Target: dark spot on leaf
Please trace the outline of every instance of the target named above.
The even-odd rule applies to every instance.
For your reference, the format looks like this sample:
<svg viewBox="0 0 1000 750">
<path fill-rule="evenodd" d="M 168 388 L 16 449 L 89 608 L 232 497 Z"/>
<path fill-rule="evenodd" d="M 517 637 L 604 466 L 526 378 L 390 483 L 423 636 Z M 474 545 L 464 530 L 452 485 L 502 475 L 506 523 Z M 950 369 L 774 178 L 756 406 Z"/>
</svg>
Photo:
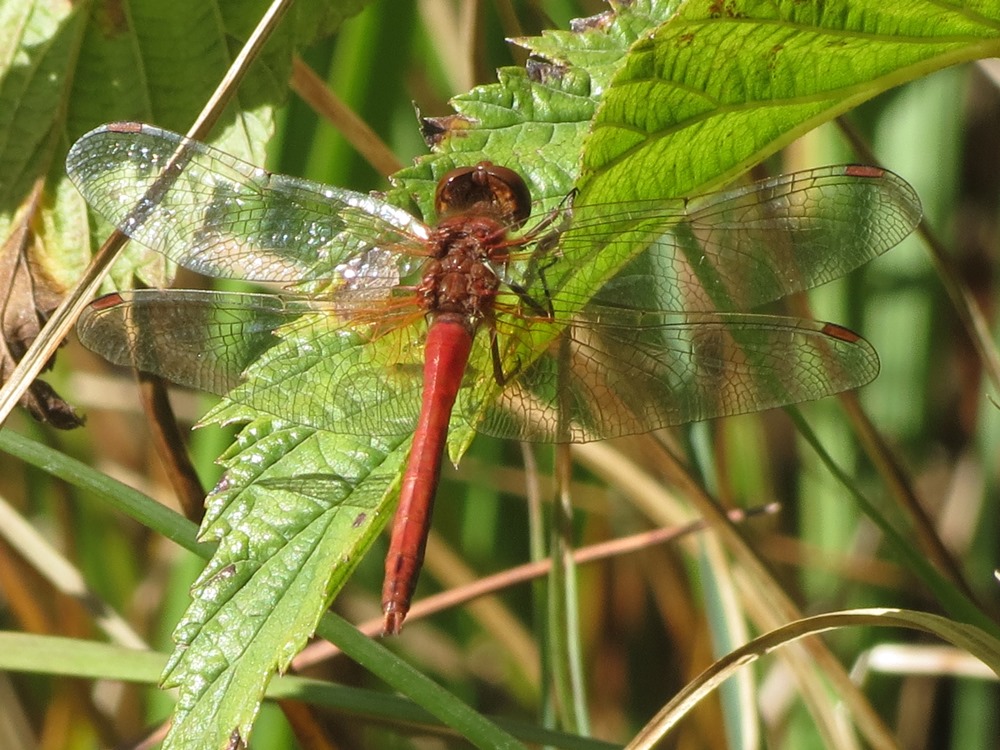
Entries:
<svg viewBox="0 0 1000 750">
<path fill-rule="evenodd" d="M 231 563 L 223 567 L 213 578 L 213 582 L 227 580 L 233 577 L 236 573 L 236 565 Z"/>
<path fill-rule="evenodd" d="M 768 68 L 773 71 L 776 67 L 778 58 L 785 46 L 781 44 L 776 44 L 769 50 L 768 57 Z"/>
<path fill-rule="evenodd" d="M 732 2 L 727 2 L 724 0 L 713 0 L 709 7 L 709 16 L 715 18 L 721 17 L 734 18 L 739 18 L 745 16 L 737 8 L 736 4 Z"/>
<path fill-rule="evenodd" d="M 110 2 L 100 3 L 95 10 L 94 17 L 98 27 L 105 36 L 112 37 L 127 33 L 129 27 L 122 0 L 111 0 Z"/>
<path fill-rule="evenodd" d="M 592 29 L 597 29 L 601 30 L 609 28 L 615 21 L 617 10 L 608 10 L 585 18 L 575 18 L 569 22 L 570 31 L 574 31 L 578 33 Z M 626 8 L 633 5 L 633 0 L 621 0 L 615 4 L 620 8 Z"/>
<path fill-rule="evenodd" d="M 234 729 L 231 734 L 225 750 L 240 750 L 246 746 L 241 737 L 238 729 Z"/>
<path fill-rule="evenodd" d="M 449 115 L 444 117 L 426 118 L 421 118 L 421 133 L 428 147 L 437 148 L 448 136 L 464 135 L 464 131 L 468 130 L 474 123 L 471 119 L 460 115 Z"/>
<path fill-rule="evenodd" d="M 362 512 L 357 515 L 352 524 L 352 528 L 357 528 L 361 526 L 367 519 L 367 513 Z"/>
<path fill-rule="evenodd" d="M 530 80 L 544 84 L 560 82 L 564 77 L 567 70 L 566 66 L 560 65 L 536 58 L 529 58 L 526 64 L 526 71 Z"/>
</svg>

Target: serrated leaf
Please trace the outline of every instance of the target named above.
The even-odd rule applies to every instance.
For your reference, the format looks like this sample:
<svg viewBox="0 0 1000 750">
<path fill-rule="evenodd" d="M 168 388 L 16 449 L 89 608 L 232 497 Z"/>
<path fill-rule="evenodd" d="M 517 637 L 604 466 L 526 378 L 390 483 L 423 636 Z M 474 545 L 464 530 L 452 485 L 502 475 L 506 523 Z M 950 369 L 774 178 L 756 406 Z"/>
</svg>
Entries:
<svg viewBox="0 0 1000 750">
<path fill-rule="evenodd" d="M 536 66 L 531 74 L 524 69 L 506 68 L 498 71 L 499 83 L 475 88 L 467 94 L 451 99 L 456 115 L 425 122 L 425 136 L 435 148 L 435 153 L 420 160 L 416 166 L 398 172 L 392 180 L 401 187 L 390 194 L 390 199 L 399 202 L 414 200 L 423 216 L 433 216 L 433 192 L 439 178 L 453 168 L 486 160 L 501 163 L 524 175 L 534 199 L 560 198 L 571 190 L 575 179 L 579 148 L 594 111 L 589 75 L 578 69 Z"/>
<path fill-rule="evenodd" d="M 181 688 L 172 728 L 164 748 L 222 748 L 233 733 L 248 738 L 261 699 L 272 674 L 285 669 L 314 631 L 324 609 L 315 602 L 328 600 L 343 584 L 383 524 L 377 511 L 406 454 L 388 443 L 379 449 L 357 443 L 353 452 L 346 452 L 344 441 L 328 433 L 258 418 L 245 427 L 223 462 L 228 469 L 226 485 L 213 493 L 201 535 L 219 540 L 219 547 L 193 588 L 193 601 L 174 633 L 178 645 L 162 678 L 165 686 Z"/>
<path fill-rule="evenodd" d="M 814 3 L 694 0 L 685 4 L 653 33 L 634 44 L 601 100 L 583 149 L 577 205 L 693 196 L 720 187 L 807 131 L 887 89 L 963 59 L 971 59 L 1000 50 L 1000 34 L 990 20 L 998 16 L 998 8 L 979 10 L 977 3 L 962 5 L 944 14 L 935 3 L 862 3 L 841 0 L 819 6 Z M 565 279 L 551 278 L 550 282 L 595 291 L 621 267 L 591 262 L 601 248 L 580 245 L 560 268 Z"/>
<path fill-rule="evenodd" d="M 400 188 L 389 195 L 403 206 L 413 200 L 424 216 L 433 216 L 432 194 L 439 178 L 452 168 L 489 160 L 513 169 L 525 177 L 532 195 L 538 203 L 536 216 L 555 205 L 573 189 L 579 175 L 581 150 L 602 92 L 624 60 L 630 46 L 673 13 L 678 0 L 643 0 L 633 3 L 611 3 L 614 10 L 573 24 L 573 31 L 546 31 L 540 38 L 519 38 L 512 41 L 539 56 L 530 60 L 525 68 L 503 68 L 497 71 L 498 83 L 479 86 L 449 101 L 455 114 L 423 120 L 425 139 L 434 152 L 391 177 Z"/>
<path fill-rule="evenodd" d="M 516 39 L 512 40 L 532 53 L 548 60 L 587 71 L 593 94 L 598 97 L 623 63 L 625 54 L 634 42 L 676 12 L 681 0 L 641 0 L 628 3 L 611 2 L 613 9 L 592 17 L 574 21 L 571 30 L 544 30 L 541 37 Z"/>
<path fill-rule="evenodd" d="M 12 211 L 24 202 L 39 177 L 44 177 L 53 163 L 51 157 L 60 125 L 59 108 L 64 99 L 72 57 L 72 42 L 83 32 L 85 15 L 65 4 L 6 2 L 0 8 L 5 57 L 0 72 L 0 175 L 0 228 L 6 229 Z"/>
<path fill-rule="evenodd" d="M 44 202 L 33 198 L 37 183 L 44 180 L 53 168 L 53 157 L 62 124 L 59 117 L 59 108 L 64 99 L 68 72 L 72 63 L 72 41 L 81 34 L 86 16 L 66 4 L 51 8 L 45 3 L 8 2 L 0 6 L 0 26 L 3 30 L 5 58 L 0 69 L 0 185 L 0 235 L 5 243 L 19 227 L 35 224 L 39 212 L 44 217 L 51 215 Z M 67 274 L 61 270 L 67 266 L 76 266 L 77 273 L 87 258 L 78 241 L 74 246 L 35 244 L 29 261 L 38 267 L 42 275 L 56 282 L 54 293 L 62 293 Z M 61 159 L 56 166 L 56 172 L 61 171 Z M 27 213 L 21 210 L 29 206 L 32 212 Z"/>
<path fill-rule="evenodd" d="M 193 587 L 193 602 L 174 633 L 178 644 L 164 677 L 164 683 L 181 688 L 172 730 L 164 747 L 221 747 L 233 732 L 247 738 L 272 673 L 283 670 L 313 632 L 330 599 L 339 590 L 386 521 L 392 502 L 389 494 L 407 456 L 408 440 L 383 441 L 340 435 L 301 425 L 318 421 L 314 415 L 295 422 L 295 403 L 306 409 L 346 408 L 343 404 L 311 403 L 328 391 L 322 363 L 337 362 L 362 350 L 348 337 L 332 335 L 317 338 L 309 325 L 295 324 L 249 368 L 245 382 L 205 418 L 206 423 L 248 422 L 229 451 L 219 459 L 227 470 L 222 484 L 209 495 L 201 537 L 219 541 L 219 548 Z M 290 422 L 258 415 L 239 394 L 245 389 L 279 389 L 287 395 Z"/>
<path fill-rule="evenodd" d="M 313 630 L 318 619 L 352 568 L 358 555 L 387 520 L 395 498 L 388 493 L 406 458 L 409 443 L 373 446 L 370 440 L 327 433 L 261 418 L 236 391 L 205 419 L 216 422 L 248 422 L 233 449 L 220 459 L 226 468 L 225 486 L 210 495 L 202 535 L 220 540 L 220 548 L 194 588 L 195 602 L 177 629 L 179 645 L 165 678 L 182 691 L 168 747 L 186 747 L 202 734 L 210 716 L 215 733 L 200 746 L 215 747 L 227 741 L 233 731 L 246 738 L 271 673 L 283 667 Z M 454 166 L 489 158 L 524 170 L 537 197 L 562 198 L 573 186 L 577 153 L 594 108 L 589 74 L 578 69 L 535 67 L 531 73 L 516 68 L 500 72 L 500 84 L 480 87 L 454 101 L 457 113 L 434 155 L 396 176 L 403 187 L 392 194 L 403 203 L 414 197 L 427 216 L 438 176 Z M 285 388 L 289 395 L 287 421 L 296 422 L 295 404 L 310 414 L 300 421 L 315 426 L 317 414 L 340 405 L 307 402 L 326 390 L 318 375 L 300 363 L 303 347 L 316 362 L 352 355 L 342 337 L 302 340 L 291 330 L 246 373 L 246 388 Z M 279 560 L 299 557 L 298 544 L 307 540 L 323 549 L 309 557 L 307 573 Z M 247 609 L 264 618 L 262 607 L 271 600 L 283 627 L 241 621 Z M 312 532 L 334 516 L 343 519 L 321 540 Z M 339 563 L 336 550 L 345 550 L 350 562 Z M 512 164 L 510 155 L 516 153 L 524 161 Z M 343 520 L 364 518 L 357 526 Z M 239 639 L 226 639 L 231 632 L 241 633 Z"/>
</svg>

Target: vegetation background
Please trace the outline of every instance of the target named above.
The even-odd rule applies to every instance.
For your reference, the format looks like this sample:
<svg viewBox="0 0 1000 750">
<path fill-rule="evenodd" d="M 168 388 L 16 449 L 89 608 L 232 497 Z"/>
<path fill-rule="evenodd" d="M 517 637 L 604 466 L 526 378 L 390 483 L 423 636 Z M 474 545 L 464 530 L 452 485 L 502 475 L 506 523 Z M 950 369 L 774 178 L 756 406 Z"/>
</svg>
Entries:
<svg viewBox="0 0 1000 750">
<path fill-rule="evenodd" d="M 692 679 L 745 638 L 761 631 L 763 596 L 739 559 L 709 536 L 691 534 L 681 543 L 653 546 L 579 569 L 580 642 L 576 657 L 549 650 L 536 590 L 523 583 L 476 607 L 454 608 L 408 624 L 404 636 L 386 645 L 482 713 L 625 743 Z M 997 481 L 999 423 L 989 376 L 959 321 L 923 242 L 915 236 L 854 275 L 809 294 L 814 316 L 848 325 L 872 341 L 882 360 L 882 375 L 858 397 L 883 438 L 984 613 L 995 620 L 1000 601 L 994 570 L 1000 557 Z M 1 455 L 0 623 L 4 631 L 102 641 L 112 612 L 153 650 L 166 654 L 204 560 L 106 505 L 100 496 L 10 455 Z M 778 411 L 679 429 L 670 445 L 725 507 L 755 507 L 777 500 L 779 511 L 741 523 L 741 532 L 787 595 L 806 615 L 873 606 L 942 613 L 942 603 L 914 573 L 798 432 L 792 419 Z M 503 39 L 568 26 L 571 19 L 607 10 L 600 2 L 377 2 L 301 52 L 303 61 L 384 141 L 403 165 L 426 151 L 415 114 L 447 116 L 449 98 L 494 79 L 496 67 L 525 64 L 525 54 Z M 951 67 L 893 89 L 849 113 L 849 126 L 883 163 L 913 184 L 922 198 L 930 231 L 943 243 L 965 287 L 995 328 L 1000 172 L 1000 71 L 984 62 Z M 859 617 L 825 638 L 829 649 L 849 670 L 889 733 L 872 730 L 884 747 L 992 749 L 1000 742 L 1000 692 L 994 676 L 961 650 L 942 650 L 940 639 L 905 628 L 876 628 Z M 525 491 L 536 479 L 551 497 L 553 452 L 537 449 L 535 471 L 516 445 L 479 437 L 455 471 L 446 468 L 420 593 L 429 593 L 519 565 L 532 556 Z M 151 684 L 82 679 L 84 655 L 58 651 L 44 641 L 35 643 L 59 664 L 29 668 L 1 660 L 0 746 L 76 748 L 128 746 L 170 716 L 172 698 Z M 770 655 L 700 703 L 662 747 L 841 747 L 843 696 L 821 658 L 800 655 L 798 662 Z M 87 414 L 87 427 L 66 433 L 44 428 L 19 414 L 6 426 L 177 507 L 128 373 L 116 371 L 71 341 L 48 378 L 58 392 Z M 687 513 L 686 482 L 665 466 L 650 436 L 573 452 L 574 533 L 580 546 L 680 521 Z M 385 684 L 342 655 L 310 668 L 309 676 L 367 689 L 365 703 L 303 718 L 292 705 L 264 707 L 250 744 L 262 748 L 463 746 L 464 741 L 393 713 L 376 697 Z M 357 190 L 386 189 L 387 182 L 312 105 L 295 95 L 276 113 L 277 133 L 266 141 L 270 168 Z M 911 545 L 913 554 L 927 554 L 835 398 L 800 409 L 826 452 Z M 870 159 L 854 151 L 838 126 L 830 122 L 796 141 L 761 167 L 761 174 Z M 377 616 L 384 542 L 374 544 L 333 607 L 357 623 Z M 216 461 L 234 432 L 211 427 L 191 434 L 190 451 L 206 488 L 220 478 Z M 200 106 L 198 90 L 170 64 L 170 40 L 146 40 L 163 46 L 163 77 L 177 76 L 178 97 Z M 42 546 L 29 556 L 18 520 L 26 521 L 69 562 L 68 573 Z M 582 679 L 566 705 L 543 675 L 577 669 Z M 186 427 L 212 403 L 205 396 L 177 394 L 175 405 Z M 70 140 L 102 121 L 131 116 L 97 109 L 64 129 Z M 160 111 L 156 124 L 183 130 L 192 114 Z M 90 593 L 65 593 L 77 573 Z M 308 726 L 320 727 L 326 739 L 304 739 Z M 185 275 L 178 286 L 203 283 Z M 656 489 L 636 490 L 639 478 Z"/>
</svg>

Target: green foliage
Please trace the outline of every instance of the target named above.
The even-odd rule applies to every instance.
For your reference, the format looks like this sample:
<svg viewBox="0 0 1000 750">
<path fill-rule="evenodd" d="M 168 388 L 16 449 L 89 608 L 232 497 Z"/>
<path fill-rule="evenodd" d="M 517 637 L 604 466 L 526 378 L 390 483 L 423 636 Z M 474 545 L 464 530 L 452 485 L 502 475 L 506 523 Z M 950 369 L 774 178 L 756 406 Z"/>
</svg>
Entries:
<svg viewBox="0 0 1000 750">
<path fill-rule="evenodd" d="M 586 169 L 582 202 L 686 195 L 720 182 L 780 147 L 795 135 L 877 93 L 953 57 L 958 46 L 973 58 L 977 48 L 949 41 L 946 51 L 931 38 L 916 52 L 909 36 L 894 41 L 894 34 L 910 33 L 911 26 L 888 27 L 886 17 L 827 16 L 809 19 L 798 6 L 762 6 L 764 17 L 755 17 L 754 6 L 716 16 L 708 5 L 691 4 L 651 35 L 626 54 L 630 45 L 652 28 L 653 15 L 634 16 L 623 8 L 608 29 L 589 29 L 581 35 L 552 35 L 544 40 L 545 51 L 561 64 L 502 70 L 498 81 L 452 100 L 457 113 L 438 122 L 437 151 L 397 177 L 405 194 L 416 196 L 424 215 L 432 215 L 427 201 L 437 178 L 452 167 L 485 159 L 506 164 L 526 175 L 543 209 L 566 194 L 576 179 L 581 152 Z M 211 497 L 204 531 L 223 545 L 195 587 L 195 602 L 178 629 L 179 649 L 168 673 L 168 683 L 182 690 L 174 736 L 178 746 L 188 746 L 209 716 L 223 716 L 219 729 L 234 726 L 245 737 L 268 674 L 284 668 L 314 630 L 319 617 L 391 513 L 394 474 L 400 469 L 408 444 L 389 446 L 276 423 L 229 405 L 208 417 L 218 421 L 251 421 L 225 459 L 229 483 Z M 323 398 L 323 384 L 290 382 L 287 364 L 300 350 L 314 351 L 318 362 L 352 355 L 351 351 L 325 352 L 326 343 L 287 332 L 284 341 L 248 371 L 247 387 L 260 388 L 270 380 Z M 606 260 L 579 265 L 591 294 L 615 269 Z M 888 40 L 859 54 L 861 43 L 870 35 Z M 600 58 L 587 48 L 600 39 Z M 355 458 L 346 467 L 330 456 Z M 720 71 L 717 55 L 734 67 Z M 816 28 L 811 34 L 796 33 L 802 25 Z M 713 104 L 687 108 L 692 99 Z M 839 41 L 831 55 L 829 40 L 834 34 Z M 651 186 L 636 175 L 656 178 Z M 942 35 L 955 32 L 942 24 Z M 669 98 L 680 91 L 680 104 Z"/>
<path fill-rule="evenodd" d="M 422 122 L 434 152 L 394 176 L 389 200 L 429 216 L 436 179 L 453 166 L 489 160 L 514 168 L 526 177 L 542 213 L 579 185 L 578 205 L 691 196 L 722 185 L 815 127 L 900 84 L 956 63 L 997 54 L 1000 17 L 993 2 L 944 7 L 931 2 L 646 2 L 618 6 L 601 24 L 516 41 L 536 56 L 527 67 L 503 67 L 495 84 L 481 85 L 450 100 L 455 114 Z M 208 414 L 206 423 L 243 425 L 234 444 L 220 459 L 227 477 L 210 495 L 200 538 L 219 545 L 193 588 L 193 602 L 176 628 L 177 645 L 163 679 L 180 694 L 169 747 L 224 747 L 233 735 L 247 738 L 272 675 L 283 670 L 317 628 L 346 649 L 356 635 L 324 615 L 392 514 L 395 488 L 410 443 L 331 434 L 291 411 L 281 419 L 248 408 L 237 392 Z M 99 121 L 135 118 L 183 131 L 262 10 L 264 3 L 169 3 L 133 2 L 121 18 L 112 7 L 79 5 L 58 18 L 42 4 L 8 3 L 0 6 L 0 26 L 9 37 L 0 98 L 0 128 L 7 136 L 0 150 L 0 227 L 8 234 L 36 177 L 59 174 L 67 145 Z M 339 16 L 360 3 L 340 3 L 334 15 L 318 2 L 303 5 L 256 65 L 212 143 L 253 163 L 261 163 L 296 48 L 336 27 Z M 289 387 L 291 373 L 303 374 L 290 401 L 321 410 L 322 371 L 295 366 L 304 349 L 320 363 L 358 355 L 347 340 L 292 328 L 247 371 L 244 388 Z M 351 654 L 441 721 L 480 746 L 517 746 L 511 736 L 379 649 Z M 40 214 L 48 240 L 36 261 L 52 279 L 71 279 L 85 258 L 77 238 L 91 235 L 80 197 L 53 177 L 51 200 Z M 594 258 L 593 249 L 580 248 L 588 264 L 561 263 L 569 272 L 552 283 L 591 295 L 629 259 Z M 133 274 L 149 285 L 165 281 L 163 258 L 138 255 L 117 267 L 116 283 Z M 144 525 L 194 546 L 183 526 L 149 508 L 133 512 Z M 451 445 L 456 458 L 468 445 L 472 433 L 456 429 Z M 983 638 L 985 654 L 997 651 L 987 635 L 956 625 L 964 637 Z"/>
<path fill-rule="evenodd" d="M 685 3 L 675 16 L 634 47 L 602 99 L 585 151 L 581 190 L 583 202 L 692 195 L 722 185 L 802 134 L 894 86 L 955 63 L 977 59 L 996 45 L 997 6 L 980 2 L 975 9 L 920 1 L 902 4 L 768 2 L 723 3 L 701 0 Z"/>
<path fill-rule="evenodd" d="M 84 205 L 73 189 L 60 179 L 64 174 L 64 158 L 69 144 L 96 125 L 113 120 L 156 122 L 168 128 L 185 130 L 207 99 L 267 4 L 266 0 L 219 2 L 137 0 L 124 6 L 88 4 L 63 5 L 15 1 L 0 5 L 6 39 L 0 105 L 0 128 L 5 135 L 0 154 L 0 230 L 5 238 L 36 179 L 48 177 L 57 188 L 61 200 L 42 209 L 41 219 L 54 230 L 34 258 L 39 276 L 56 281 L 60 292 L 76 279 L 89 258 L 91 248 L 79 238 L 91 236 Z M 302 41 L 313 39 L 320 28 L 331 28 L 361 5 L 354 0 L 315 8 L 298 22 L 305 39 L 290 30 L 295 18 L 270 42 L 265 54 L 254 65 L 220 126 L 218 140 L 229 152 L 259 162 L 273 130 L 273 111 L 286 100 L 292 53 Z M 133 274 L 149 285 L 163 285 L 168 280 L 161 258 L 135 249 L 115 270 L 116 286 L 128 285 Z M 94 235 L 100 240 L 109 233 L 106 225 Z"/>
</svg>

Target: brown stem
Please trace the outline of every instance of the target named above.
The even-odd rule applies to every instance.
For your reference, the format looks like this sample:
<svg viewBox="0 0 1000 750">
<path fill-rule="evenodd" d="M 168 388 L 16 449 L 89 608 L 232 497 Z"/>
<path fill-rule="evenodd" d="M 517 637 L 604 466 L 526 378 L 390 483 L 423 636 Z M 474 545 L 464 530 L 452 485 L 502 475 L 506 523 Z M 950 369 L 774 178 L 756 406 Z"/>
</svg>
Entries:
<svg viewBox="0 0 1000 750">
<path fill-rule="evenodd" d="M 199 524 L 203 518 L 205 493 L 188 455 L 181 432 L 168 398 L 166 385 L 161 377 L 139 371 L 137 375 L 143 408 L 147 416 L 157 453 L 165 468 L 185 517 Z"/>
</svg>

